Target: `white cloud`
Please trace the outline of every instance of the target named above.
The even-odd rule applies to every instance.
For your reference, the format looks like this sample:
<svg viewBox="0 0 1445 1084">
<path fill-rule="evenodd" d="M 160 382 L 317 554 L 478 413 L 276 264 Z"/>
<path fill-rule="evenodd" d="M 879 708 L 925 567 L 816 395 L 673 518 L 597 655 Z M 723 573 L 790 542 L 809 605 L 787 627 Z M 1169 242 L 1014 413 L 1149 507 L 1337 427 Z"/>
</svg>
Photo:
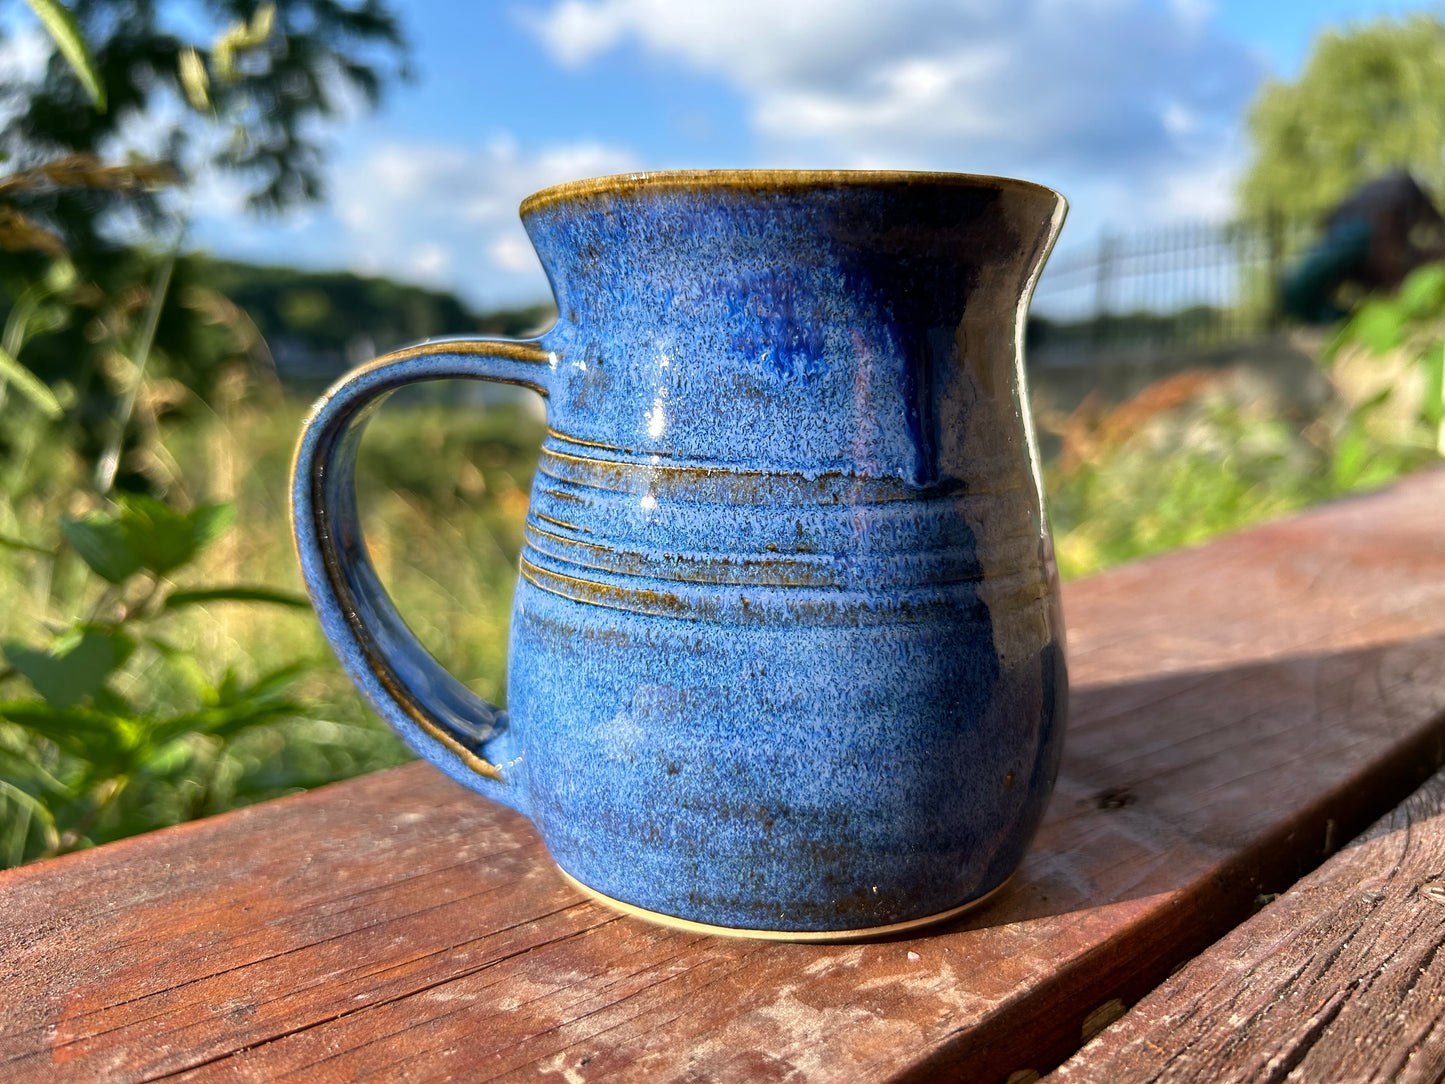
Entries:
<svg viewBox="0 0 1445 1084">
<path fill-rule="evenodd" d="M 377 145 L 334 174 L 335 214 L 345 234 L 340 246 L 343 259 L 363 272 L 397 274 L 418 282 L 456 290 L 475 306 L 483 308 L 531 302 L 548 296 L 547 283 L 519 220 L 516 209 L 525 196 L 546 186 L 578 178 L 633 170 L 638 164 L 629 152 L 593 143 L 562 145 L 526 153 L 511 137 L 501 137 L 477 148 L 395 142 Z"/>
<path fill-rule="evenodd" d="M 563 0 L 528 17 L 537 35 L 557 62 L 575 67 L 606 51 L 629 44 L 727 80 L 745 100 L 765 164 L 781 166 L 890 167 L 1012 173 L 1054 184 L 1072 197 L 1078 235 L 1116 207 L 1133 217 L 1145 206 L 1165 208 L 1171 183 L 1196 190 L 1201 174 L 1228 191 L 1219 163 L 1237 164 L 1238 117 L 1261 74 L 1258 60 L 1244 45 L 1213 30 L 1211 0 L 721 0 Z"/>
<path fill-rule="evenodd" d="M 577 65 L 631 37 L 655 53 L 676 56 L 700 69 L 721 73 L 737 81 L 761 80 L 771 84 L 805 72 L 817 77 L 843 73 L 881 51 L 895 54 L 903 41 L 927 30 L 927 4 L 907 0 L 879 3 L 874 0 L 722 0 L 564 0 L 546 12 L 528 19 L 553 56 L 562 63 Z M 953 7 L 994 18 L 1009 11 L 1009 0 L 967 0 Z"/>
<path fill-rule="evenodd" d="M 453 264 L 453 253 L 436 241 L 428 241 L 414 247 L 412 251 L 410 269 L 415 276 L 429 280 L 438 280 Z"/>
<path fill-rule="evenodd" d="M 12 23 L 0 31 L 0 71 L 4 71 L 8 83 L 29 83 L 39 81 L 43 76 L 50 57 L 54 50 L 51 40 L 41 27 L 29 22 L 17 26 Z"/>
<path fill-rule="evenodd" d="M 493 241 L 489 247 L 488 253 L 494 265 L 507 271 L 524 272 L 532 270 L 536 263 L 536 257 L 530 245 L 526 243 L 525 239 L 512 236 L 502 236 Z"/>
<path fill-rule="evenodd" d="M 923 168 L 1027 176 L 1063 190 L 1073 205 L 1064 247 L 1095 243 L 1099 231 L 1227 214 L 1235 176 L 1244 157 L 1238 119 L 1263 70 L 1257 56 L 1217 30 L 1213 0 L 686 0 L 522 0 L 533 5 L 522 17 L 557 64 L 575 69 L 612 50 L 633 49 L 727 82 L 742 100 L 756 142 L 747 164 L 780 167 Z M 400 139 L 372 144 L 332 168 L 333 211 L 311 226 L 286 225 L 287 260 L 391 274 L 456 290 L 479 308 L 522 303 L 546 296 L 546 283 L 515 213 L 522 197 L 548 184 L 653 165 L 627 150 L 598 142 L 525 148 L 505 135 L 485 144 L 418 143 Z M 262 259 L 262 234 L 239 229 L 228 234 L 223 247 Z M 234 203 L 235 193 L 218 184 L 207 190 L 199 211 Z"/>
<path fill-rule="evenodd" d="M 1214 15 L 1217 9 L 1217 5 L 1214 0 L 1169 0 L 1169 7 L 1186 25 L 1202 29 Z"/>
<path fill-rule="evenodd" d="M 542 22 L 537 25 L 554 57 L 566 66 L 575 67 L 614 45 L 624 30 L 623 24 L 611 10 L 576 0 L 565 0 Z"/>
</svg>

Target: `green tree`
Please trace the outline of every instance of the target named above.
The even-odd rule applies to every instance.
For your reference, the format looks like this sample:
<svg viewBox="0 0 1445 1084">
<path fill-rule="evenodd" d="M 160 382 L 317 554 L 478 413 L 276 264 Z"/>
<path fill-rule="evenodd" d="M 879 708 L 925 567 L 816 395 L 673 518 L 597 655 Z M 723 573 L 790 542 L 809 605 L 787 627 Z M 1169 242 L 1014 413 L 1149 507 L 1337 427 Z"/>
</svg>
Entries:
<svg viewBox="0 0 1445 1084">
<path fill-rule="evenodd" d="M 204 398 L 231 361 L 242 359 L 256 336 L 237 309 L 219 302 L 198 278 L 193 260 L 175 256 L 184 235 L 185 198 L 175 194 L 201 175 L 221 175 L 240 186 L 251 209 L 264 214 L 322 198 L 325 125 L 377 100 L 389 81 L 406 75 L 407 49 L 396 17 L 385 0 L 223 0 L 201 6 L 169 0 L 25 0 L 50 31 L 54 47 L 38 78 L 27 78 L 15 64 L 0 72 L 0 153 L 8 170 L 0 179 L 0 305 L 5 351 L 72 405 L 65 420 L 72 443 L 98 462 L 138 436 L 131 408 L 144 375 L 175 378 Z M 36 22 L 15 11 L 0 27 L 33 28 Z M 235 327 L 216 326 L 225 312 L 238 318 Z"/>
<path fill-rule="evenodd" d="M 308 22 L 291 25 L 274 4 L 228 6 L 235 18 L 203 51 L 159 30 L 155 4 L 122 0 L 25 0 L 55 49 L 44 78 L 32 87 L 9 85 L 0 144 L 9 160 L 0 178 L 0 295 L 7 304 L 0 330 L 0 543 L 8 608 L 24 599 L 25 617 L 7 612 L 0 664 L 0 867 L 202 814 L 235 798 L 233 740 L 253 731 L 294 724 L 312 712 L 291 693 L 310 663 L 294 659 L 251 680 L 229 665 L 220 674 L 197 640 L 172 642 L 176 611 L 225 603 L 306 608 L 305 599 L 262 584 L 230 581 L 235 559 L 224 562 L 226 580 L 187 584 L 199 555 L 233 522 L 236 506 L 202 499 L 160 437 L 157 404 L 172 393 L 147 364 L 161 342 L 225 309 L 186 281 L 194 263 L 177 257 L 183 216 L 167 206 L 163 192 L 205 168 L 240 174 L 258 207 L 275 208 L 317 196 L 315 135 L 306 120 L 334 111 L 333 85 L 377 90 L 347 46 L 346 21 L 385 15 L 374 0 L 353 8 L 317 0 L 290 0 L 287 12 L 309 11 Z M 128 123 L 157 109 L 163 146 L 147 159 L 118 160 Z M 170 351 L 171 366 L 226 357 L 226 347 L 198 339 Z M 120 473 L 128 427 L 145 417 L 132 447 L 155 465 L 125 480 Z M 31 372 L 47 346 L 65 379 Z M 220 148 L 205 137 L 218 123 L 232 126 Z M 320 26 L 332 32 L 332 48 L 306 40 Z M 180 114 L 164 101 L 167 86 L 185 96 Z M 87 394 L 86 379 L 105 369 L 100 394 Z M 96 457 L 95 471 L 82 470 L 75 449 Z M 95 61 L 86 32 L 102 43 L 104 62 Z M 239 398 L 234 394 L 212 404 L 223 415 Z M 115 218 L 131 213 L 129 238 Z M 394 26 L 379 33 L 396 44 Z M 197 10 L 179 12 L 193 26 Z"/>
<path fill-rule="evenodd" d="M 1246 213 L 1314 214 L 1327 209 L 1359 185 L 1393 169 L 1408 168 L 1429 191 L 1445 192 L 1445 22 L 1435 15 L 1419 14 L 1397 20 L 1386 18 L 1340 31 L 1326 31 L 1319 37 L 1297 82 L 1268 81 L 1260 90 L 1247 119 L 1254 157 L 1241 183 L 1241 202 Z"/>
<path fill-rule="evenodd" d="M 92 55 L 101 94 L 99 101 L 57 48 L 37 81 L 0 74 L 0 101 L 9 120 L 0 131 L 0 148 L 15 167 L 28 168 L 69 155 L 105 156 L 144 125 L 146 157 L 164 160 L 187 178 L 209 167 L 241 181 L 252 208 L 274 211 L 321 197 L 323 153 L 318 123 L 337 119 L 357 104 L 376 104 L 388 79 L 406 74 L 406 48 L 397 18 L 381 0 L 221 0 L 203 5 L 137 0 L 76 0 L 69 10 Z M 95 192 L 82 200 L 71 190 L 48 193 L 47 215 L 77 238 L 95 228 Z"/>
</svg>

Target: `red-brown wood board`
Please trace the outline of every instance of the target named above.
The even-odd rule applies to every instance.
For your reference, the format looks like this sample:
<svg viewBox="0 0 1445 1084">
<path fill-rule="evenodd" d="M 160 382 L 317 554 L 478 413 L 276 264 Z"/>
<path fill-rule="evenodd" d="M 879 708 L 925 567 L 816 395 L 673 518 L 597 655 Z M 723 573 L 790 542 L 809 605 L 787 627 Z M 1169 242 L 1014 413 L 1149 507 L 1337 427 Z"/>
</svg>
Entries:
<svg viewBox="0 0 1445 1084">
<path fill-rule="evenodd" d="M 1261 893 L 1279 892 L 1397 803 L 1445 760 L 1445 474 L 1435 473 L 1191 550 L 1138 563 L 1066 588 L 1074 705 L 1063 774 L 1046 823 L 1020 873 L 995 903 L 957 924 L 906 940 L 819 946 L 718 939 L 651 926 L 581 898 L 557 876 L 528 823 L 417 764 L 0 875 L 0 1079 L 22 1081 L 477 1079 L 752 1081 L 1006 1080 L 1049 1070 L 1191 956 L 1250 916 Z"/>
<path fill-rule="evenodd" d="M 1351 844 L 1165 982 L 1049 1077 L 1050 1084 L 1250 1084 L 1287 1081 L 1374 1084 L 1434 1084 L 1445 1077 L 1445 894 L 1445 777 L 1443 771 Z"/>
</svg>

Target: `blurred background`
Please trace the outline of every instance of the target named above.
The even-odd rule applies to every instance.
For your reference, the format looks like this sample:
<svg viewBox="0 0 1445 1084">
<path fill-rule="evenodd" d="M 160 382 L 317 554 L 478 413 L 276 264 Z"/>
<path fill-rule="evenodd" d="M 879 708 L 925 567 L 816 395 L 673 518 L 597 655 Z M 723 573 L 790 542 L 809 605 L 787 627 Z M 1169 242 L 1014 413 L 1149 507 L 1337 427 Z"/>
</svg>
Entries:
<svg viewBox="0 0 1445 1084">
<path fill-rule="evenodd" d="M 1019 175 L 1063 190 L 1073 209 L 1028 321 L 1028 365 L 1062 572 L 1073 577 L 1431 467 L 1445 450 L 1445 219 L 1445 16 L 1436 8 L 1361 0 L 793 0 L 532 0 L 463 4 L 429 0 L 0 0 L 0 868 L 393 765 L 407 756 L 341 677 L 300 594 L 285 514 L 291 446 L 309 402 L 347 368 L 398 345 L 437 334 L 532 334 L 552 321 L 551 296 L 515 213 L 522 196 L 552 183 L 633 169 L 726 167 L 910 168 Z M 369 429 L 360 479 L 374 559 L 422 641 L 483 697 L 505 699 L 505 632 L 527 494 L 545 419 L 528 393 L 440 385 L 393 399 Z"/>
</svg>

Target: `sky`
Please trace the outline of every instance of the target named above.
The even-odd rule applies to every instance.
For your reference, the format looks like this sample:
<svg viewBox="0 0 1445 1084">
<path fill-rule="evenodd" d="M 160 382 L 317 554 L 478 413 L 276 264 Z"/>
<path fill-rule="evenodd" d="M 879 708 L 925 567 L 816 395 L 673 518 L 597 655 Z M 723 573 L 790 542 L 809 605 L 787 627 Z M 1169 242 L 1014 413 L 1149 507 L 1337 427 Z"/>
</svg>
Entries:
<svg viewBox="0 0 1445 1084">
<path fill-rule="evenodd" d="M 418 76 L 392 89 L 381 109 L 329 130 L 328 203 L 278 220 L 248 219 L 224 184 L 203 187 L 193 206 L 195 242 L 218 255 L 271 264 L 358 271 L 451 290 L 478 311 L 545 301 L 547 284 L 516 215 L 521 198 L 548 185 L 595 175 L 665 168 L 912 168 L 1020 176 L 1059 188 L 1072 204 L 1059 252 L 1097 242 L 1100 232 L 1229 216 L 1235 182 L 1248 157 L 1242 118 L 1263 80 L 1295 78 L 1321 28 L 1429 8 L 1380 0 L 479 0 L 397 0 Z"/>
</svg>

